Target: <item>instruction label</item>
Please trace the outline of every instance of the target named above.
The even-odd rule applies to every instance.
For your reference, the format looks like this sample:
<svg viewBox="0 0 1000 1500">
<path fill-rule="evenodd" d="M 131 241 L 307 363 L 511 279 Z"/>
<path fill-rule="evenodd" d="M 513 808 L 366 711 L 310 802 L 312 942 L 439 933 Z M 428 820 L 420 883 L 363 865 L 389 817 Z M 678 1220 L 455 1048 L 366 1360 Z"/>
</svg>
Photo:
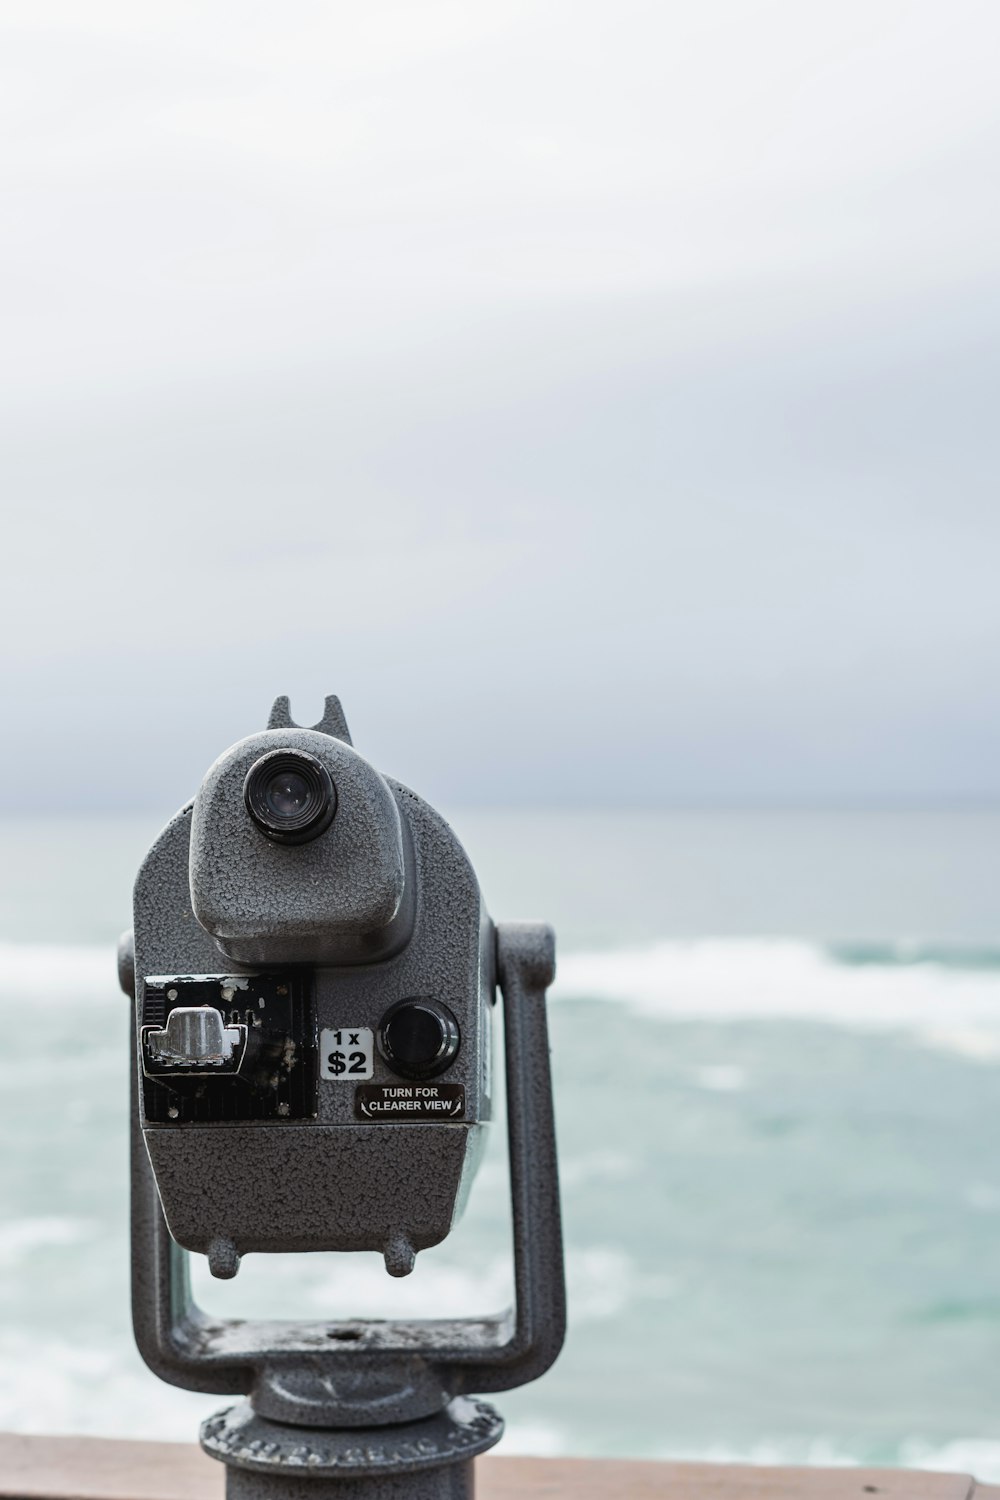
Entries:
<svg viewBox="0 0 1000 1500">
<path fill-rule="evenodd" d="M 323 1080 L 353 1082 L 373 1076 L 374 1045 L 373 1031 L 369 1028 L 358 1027 L 342 1027 L 337 1029 L 326 1028 L 321 1031 L 320 1044 L 320 1075 Z"/>
<path fill-rule="evenodd" d="M 380 1085 L 361 1085 L 355 1091 L 355 1115 L 359 1120 L 414 1122 L 463 1119 L 465 1110 L 465 1088 L 462 1084 L 400 1083 Z"/>
</svg>

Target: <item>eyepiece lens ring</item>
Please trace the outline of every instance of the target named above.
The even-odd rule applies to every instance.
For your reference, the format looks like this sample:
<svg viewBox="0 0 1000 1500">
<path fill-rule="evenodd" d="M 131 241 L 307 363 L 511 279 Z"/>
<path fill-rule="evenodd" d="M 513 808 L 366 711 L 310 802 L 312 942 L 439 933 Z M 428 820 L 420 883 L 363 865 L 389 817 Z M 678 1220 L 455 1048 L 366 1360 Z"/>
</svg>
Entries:
<svg viewBox="0 0 1000 1500">
<path fill-rule="evenodd" d="M 304 751 L 288 749 L 269 752 L 260 758 L 250 767 L 243 784 L 244 802 L 250 817 L 263 834 L 275 843 L 298 844 L 313 840 L 329 827 L 337 807 L 336 789 L 329 771 L 316 757 Z"/>
</svg>

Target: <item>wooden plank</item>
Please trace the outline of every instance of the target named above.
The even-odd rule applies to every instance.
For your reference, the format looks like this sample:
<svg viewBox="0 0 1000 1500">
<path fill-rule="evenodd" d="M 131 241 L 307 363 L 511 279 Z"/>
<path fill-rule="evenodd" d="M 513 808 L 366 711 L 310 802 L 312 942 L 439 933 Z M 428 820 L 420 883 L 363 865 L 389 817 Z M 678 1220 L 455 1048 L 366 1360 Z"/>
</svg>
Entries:
<svg viewBox="0 0 1000 1500">
<path fill-rule="evenodd" d="M 141 1442 L 80 1437 L 46 1437 L 0 1434 L 0 1497 L 9 1500 L 83 1500 L 223 1500 L 223 1467 L 205 1456 L 196 1445 Z"/>
<path fill-rule="evenodd" d="M 730 1465 L 573 1459 L 487 1458 L 481 1459 L 477 1473 L 477 1500 L 587 1500 L 713 1500 L 866 1500 L 872 1496 L 885 1500 L 968 1500 L 975 1486 L 969 1477 L 896 1470 L 770 1468 Z"/>
<path fill-rule="evenodd" d="M 487 1456 L 477 1462 L 477 1500 L 658 1500 L 869 1500 L 969 1500 L 975 1490 L 976 1500 L 1000 1500 L 1000 1489 L 976 1488 L 967 1476 L 895 1470 L 762 1468 L 727 1465 L 574 1459 L 541 1459 Z M 224 1466 L 206 1457 L 196 1446 L 76 1437 L 46 1437 L 0 1434 L 0 1500 L 223 1500 Z"/>
</svg>

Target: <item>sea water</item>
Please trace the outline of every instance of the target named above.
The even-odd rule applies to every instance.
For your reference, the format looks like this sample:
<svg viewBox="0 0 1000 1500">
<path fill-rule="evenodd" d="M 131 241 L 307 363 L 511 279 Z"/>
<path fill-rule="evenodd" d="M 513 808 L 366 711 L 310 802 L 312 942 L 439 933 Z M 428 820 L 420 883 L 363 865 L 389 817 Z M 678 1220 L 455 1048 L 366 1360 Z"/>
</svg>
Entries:
<svg viewBox="0 0 1000 1500">
<path fill-rule="evenodd" d="M 500 1396 L 510 1452 L 742 1458 L 761 1461 L 903 1463 L 1000 1473 L 1000 815 L 994 812 L 760 813 L 456 812 L 451 819 L 474 859 L 494 917 L 551 919 L 560 938 L 551 1023 L 567 1251 L 570 1333 L 559 1364 L 535 1386 Z M 0 824 L 0 1272 L 0 1428 L 192 1439 L 199 1419 L 223 1403 L 165 1387 L 142 1367 L 129 1332 L 127 1216 L 127 1003 L 115 987 L 114 937 L 129 921 L 130 881 L 158 819 Z M 497 1129 L 462 1225 L 403 1282 L 390 1281 L 376 1255 L 248 1257 L 235 1283 L 216 1283 L 196 1266 L 198 1299 L 219 1313 L 317 1317 L 494 1312 L 511 1297 L 503 1133 Z"/>
</svg>

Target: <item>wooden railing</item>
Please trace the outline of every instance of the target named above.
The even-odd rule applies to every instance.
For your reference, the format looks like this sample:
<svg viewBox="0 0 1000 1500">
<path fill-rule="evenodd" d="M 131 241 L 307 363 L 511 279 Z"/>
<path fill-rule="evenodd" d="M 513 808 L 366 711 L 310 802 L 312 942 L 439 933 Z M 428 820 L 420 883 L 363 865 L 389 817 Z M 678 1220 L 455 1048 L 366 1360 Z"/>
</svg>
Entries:
<svg viewBox="0 0 1000 1500">
<path fill-rule="evenodd" d="M 979 1485 L 969 1476 L 905 1470 L 792 1468 L 593 1459 L 542 1459 L 488 1456 L 477 1461 L 477 1500 L 872 1500 L 1000 1500 L 1000 1488 Z M 0 1434 L 0 1500 L 223 1500 L 224 1469 L 193 1445 L 136 1442 L 76 1437 L 43 1437 Z"/>
</svg>

